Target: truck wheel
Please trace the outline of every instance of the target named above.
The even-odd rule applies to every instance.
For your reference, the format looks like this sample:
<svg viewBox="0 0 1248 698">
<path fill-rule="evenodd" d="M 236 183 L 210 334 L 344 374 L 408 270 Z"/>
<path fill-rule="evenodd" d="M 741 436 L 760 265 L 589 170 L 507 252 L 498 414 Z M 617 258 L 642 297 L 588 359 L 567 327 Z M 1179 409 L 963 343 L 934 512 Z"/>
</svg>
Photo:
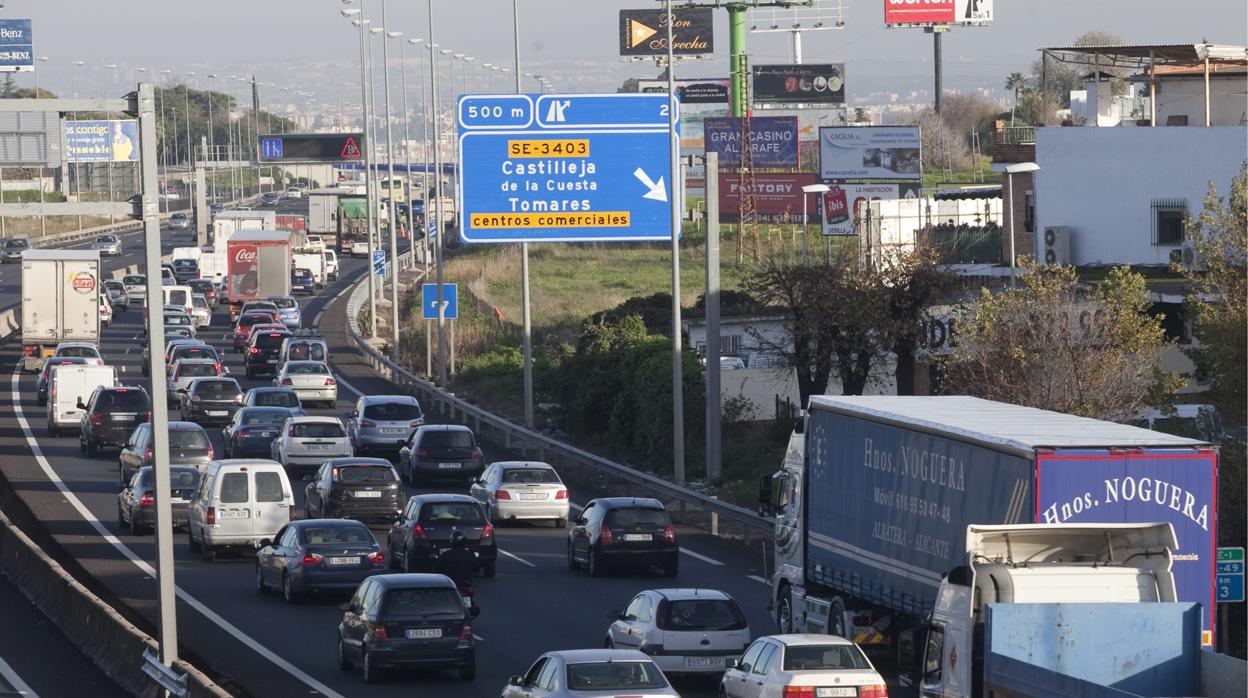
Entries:
<svg viewBox="0 0 1248 698">
<path fill-rule="evenodd" d="M 831 603 L 829 612 L 828 633 L 840 637 L 846 637 L 845 614 L 846 611 L 844 603 L 840 598 L 834 598 Z"/>
<path fill-rule="evenodd" d="M 790 587 L 786 584 L 781 586 L 776 605 L 776 622 L 781 634 L 788 634 L 794 632 L 793 614 L 792 606 L 791 593 Z"/>
</svg>

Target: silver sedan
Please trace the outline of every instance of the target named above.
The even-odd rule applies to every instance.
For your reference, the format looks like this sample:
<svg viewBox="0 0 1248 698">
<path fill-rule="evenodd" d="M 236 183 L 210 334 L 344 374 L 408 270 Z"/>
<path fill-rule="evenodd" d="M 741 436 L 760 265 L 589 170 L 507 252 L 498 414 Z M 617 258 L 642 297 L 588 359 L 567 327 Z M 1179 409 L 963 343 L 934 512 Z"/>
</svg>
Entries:
<svg viewBox="0 0 1248 698">
<path fill-rule="evenodd" d="M 547 698 L 586 698 L 615 694 L 626 694 L 632 698 L 680 698 L 661 671 L 649 657 L 637 650 L 583 649 L 548 652 L 538 658 L 525 674 L 512 676 L 501 694 L 501 698 L 526 698 L 537 694 Z"/>
<path fill-rule="evenodd" d="M 486 506 L 491 520 L 496 526 L 506 522 L 525 520 L 546 520 L 554 522 L 557 528 L 565 528 L 569 515 L 570 503 L 568 490 L 552 466 L 541 462 L 507 461 L 491 463 L 471 486 L 469 494 Z"/>
<path fill-rule="evenodd" d="M 287 361 L 274 380 L 274 385 L 291 388 L 302 403 L 320 402 L 332 407 L 337 399 L 337 384 L 326 363 L 322 361 Z"/>
<path fill-rule="evenodd" d="M 91 245 L 91 249 L 99 251 L 101 255 L 120 256 L 122 253 L 122 244 L 119 237 L 113 234 L 103 234 L 96 237 Z"/>
</svg>

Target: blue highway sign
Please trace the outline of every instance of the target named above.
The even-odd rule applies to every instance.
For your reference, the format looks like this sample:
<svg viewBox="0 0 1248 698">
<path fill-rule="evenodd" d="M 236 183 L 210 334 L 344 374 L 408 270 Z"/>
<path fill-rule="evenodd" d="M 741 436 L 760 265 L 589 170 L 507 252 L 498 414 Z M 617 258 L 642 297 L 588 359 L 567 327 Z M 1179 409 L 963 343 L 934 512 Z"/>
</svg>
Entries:
<svg viewBox="0 0 1248 698">
<path fill-rule="evenodd" d="M 673 137 L 668 127 L 669 111 L 677 107 L 664 93 L 591 95 L 462 95 L 458 102 L 460 166 L 459 173 L 463 206 L 460 237 L 470 243 L 632 241 L 667 241 L 672 235 L 671 207 L 680 205 L 683 192 L 669 180 Z"/>
<path fill-rule="evenodd" d="M 1234 603 L 1245 601 L 1245 558 L 1244 547 L 1224 547 L 1217 550 L 1216 571 L 1216 602 Z"/>
<path fill-rule="evenodd" d="M 385 268 L 386 264 L 385 259 L 385 254 L 384 250 L 374 250 L 372 259 L 373 265 L 373 271 L 374 275 L 381 276 L 385 275 Z"/>
<path fill-rule="evenodd" d="M 31 19 L 0 19 L 0 72 L 29 72 L 35 69 L 34 62 L 32 28 Z M 0 8 L 4 4 L 0 2 Z"/>
<path fill-rule="evenodd" d="M 261 158 L 264 160 L 281 160 L 283 157 L 283 140 L 279 137 L 265 137 L 261 139 Z"/>
<path fill-rule="evenodd" d="M 437 284 L 422 284 L 422 317 L 426 320 L 437 320 L 439 316 L 437 298 Z M 457 285 L 453 283 L 443 283 L 442 288 L 442 300 L 444 308 L 443 319 L 456 319 L 458 315 L 457 306 Z"/>
</svg>

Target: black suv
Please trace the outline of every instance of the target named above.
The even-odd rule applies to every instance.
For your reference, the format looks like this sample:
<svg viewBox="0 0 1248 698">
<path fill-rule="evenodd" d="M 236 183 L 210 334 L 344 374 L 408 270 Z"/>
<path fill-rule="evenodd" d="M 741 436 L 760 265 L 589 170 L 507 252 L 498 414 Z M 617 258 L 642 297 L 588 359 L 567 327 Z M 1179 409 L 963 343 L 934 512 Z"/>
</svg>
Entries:
<svg viewBox="0 0 1248 698">
<path fill-rule="evenodd" d="M 232 378 L 216 377 L 206 377 L 193 379 L 181 399 L 181 421 L 191 421 L 202 425 L 211 422 L 228 423 L 241 405 L 243 393 L 236 380 Z"/>
<path fill-rule="evenodd" d="M 397 475 L 389 461 L 375 458 L 348 457 L 330 459 L 326 461 L 306 488 L 305 507 L 305 518 L 347 518 L 363 521 L 382 521 L 388 523 L 395 521 L 402 508 L 400 483 Z"/>
<path fill-rule="evenodd" d="M 95 456 L 103 449 L 111 446 L 124 447 L 133 431 L 140 423 L 152 420 L 150 396 L 142 387 L 132 386 L 116 387 L 97 387 L 85 405 L 80 399 L 77 404 L 78 409 L 85 410 L 81 422 L 79 441 L 80 452 L 88 456 Z"/>
<path fill-rule="evenodd" d="M 465 484 L 480 476 L 484 469 L 483 455 L 473 433 L 468 427 L 460 425 L 426 425 L 418 428 L 411 435 L 407 443 L 400 447 L 399 458 L 399 471 L 412 485 L 420 486 L 431 480 L 449 479 L 459 481 Z"/>
<path fill-rule="evenodd" d="M 466 608 L 454 583 L 442 575 L 424 574 L 373 575 L 361 583 L 350 601 L 343 606 L 344 613 L 338 629 L 338 665 L 341 670 L 351 670 L 357 662 L 362 665 L 364 682 L 376 683 L 387 669 L 456 667 L 461 679 L 472 680 L 476 676 L 475 641 L 470 622 L 479 614 L 479 607 Z"/>
<path fill-rule="evenodd" d="M 438 556 L 451 547 L 452 534 L 457 531 L 464 532 L 468 549 L 477 554 L 478 568 L 485 577 L 494 577 L 497 557 L 497 548 L 493 528 L 481 503 L 469 496 L 449 494 L 428 494 L 411 496 L 399 517 L 390 529 L 387 542 L 389 559 L 392 567 L 410 572 L 435 568 Z"/>
<path fill-rule="evenodd" d="M 569 569 L 577 569 L 583 564 L 592 576 L 600 576 L 610 569 L 626 568 L 635 569 L 660 568 L 665 576 L 674 577 L 679 572 L 679 549 L 674 528 L 662 503 L 654 499 L 620 497 L 595 499 L 587 503 L 569 533 L 567 556 Z"/>
<path fill-rule="evenodd" d="M 247 378 L 252 378 L 261 373 L 276 375 L 278 368 L 278 360 L 284 340 L 294 335 L 287 331 L 273 330 L 271 331 L 253 332 L 244 355 L 245 368 Z"/>
</svg>

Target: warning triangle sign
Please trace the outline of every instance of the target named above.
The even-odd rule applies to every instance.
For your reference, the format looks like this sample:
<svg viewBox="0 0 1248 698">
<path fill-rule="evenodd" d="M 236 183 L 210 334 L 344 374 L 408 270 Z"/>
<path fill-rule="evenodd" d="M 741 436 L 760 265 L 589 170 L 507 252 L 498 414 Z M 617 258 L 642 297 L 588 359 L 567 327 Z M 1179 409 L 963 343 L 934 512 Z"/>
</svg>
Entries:
<svg viewBox="0 0 1248 698">
<path fill-rule="evenodd" d="M 349 158 L 353 159 L 362 157 L 362 153 L 354 138 L 355 137 L 348 136 L 342 149 L 340 157 L 345 159 Z"/>
<path fill-rule="evenodd" d="M 630 43 L 629 48 L 634 48 L 659 32 L 655 29 L 632 19 L 628 19 Z"/>
</svg>

